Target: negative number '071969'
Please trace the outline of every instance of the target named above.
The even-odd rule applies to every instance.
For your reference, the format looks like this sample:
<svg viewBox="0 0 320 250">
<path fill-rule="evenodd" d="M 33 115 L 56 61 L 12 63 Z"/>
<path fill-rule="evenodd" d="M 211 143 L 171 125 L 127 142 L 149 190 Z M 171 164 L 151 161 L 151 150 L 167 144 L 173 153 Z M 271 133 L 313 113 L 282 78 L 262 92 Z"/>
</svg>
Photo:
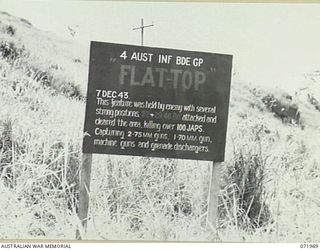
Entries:
<svg viewBox="0 0 320 250">
<path fill-rule="evenodd" d="M 316 249 L 318 248 L 318 244 L 314 244 L 308 243 L 310 244 L 304 243 L 302 244 L 300 244 L 300 248 L 303 248 Z"/>
</svg>

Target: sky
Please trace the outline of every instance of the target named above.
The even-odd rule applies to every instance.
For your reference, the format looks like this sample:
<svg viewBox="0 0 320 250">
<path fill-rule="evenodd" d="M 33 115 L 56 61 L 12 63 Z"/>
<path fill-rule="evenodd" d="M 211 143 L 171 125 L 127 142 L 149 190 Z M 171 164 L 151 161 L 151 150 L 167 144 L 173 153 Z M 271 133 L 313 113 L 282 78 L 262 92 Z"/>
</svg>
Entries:
<svg viewBox="0 0 320 250">
<path fill-rule="evenodd" d="M 170 48 L 228 54 L 233 54 L 234 80 L 245 81 L 272 87 L 278 87 L 292 92 L 301 87 L 302 78 L 303 74 L 320 69 L 320 4 L 246 4 L 216 3 L 130 2 L 108 1 L 68 1 L 59 0 L 53 1 L 39 0 L 35 1 L 19 0 L 0 0 L 0 10 L 27 19 L 37 28 L 55 33 L 59 36 L 84 44 L 89 44 L 90 40 L 139 45 L 140 41 L 140 31 L 132 31 L 133 27 L 139 26 L 142 17 L 145 23 L 155 25 L 145 30 L 145 46 Z M 68 27 L 70 27 L 76 31 L 75 37 L 71 36 Z"/>
</svg>

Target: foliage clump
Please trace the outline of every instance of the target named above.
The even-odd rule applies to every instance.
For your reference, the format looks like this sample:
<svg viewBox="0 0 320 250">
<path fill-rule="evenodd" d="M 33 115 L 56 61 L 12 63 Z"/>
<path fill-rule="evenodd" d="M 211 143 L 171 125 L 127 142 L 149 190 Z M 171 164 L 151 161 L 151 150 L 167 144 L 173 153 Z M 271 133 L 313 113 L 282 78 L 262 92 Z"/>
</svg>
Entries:
<svg viewBox="0 0 320 250">
<path fill-rule="evenodd" d="M 25 51 L 25 50 L 23 47 L 21 48 L 16 47 L 13 42 L 9 42 L 3 41 L 0 44 L 0 56 L 4 58 L 12 61 L 17 59 L 23 56 Z"/>
<path fill-rule="evenodd" d="M 227 172 L 225 175 L 225 182 L 226 184 L 222 192 L 221 198 L 222 202 L 221 211 L 223 219 L 226 222 L 224 227 L 232 227 L 248 231 L 252 231 L 265 225 L 270 222 L 271 216 L 268 205 L 266 203 L 266 191 L 265 184 L 268 180 L 264 157 L 263 153 L 262 142 L 264 134 L 269 133 L 269 130 L 262 125 L 258 125 L 246 130 L 246 139 L 250 138 L 246 143 L 238 141 L 234 141 L 233 152 L 233 156 L 231 161 L 228 165 Z"/>
<path fill-rule="evenodd" d="M 290 124 L 299 124 L 300 122 L 300 112 L 297 105 L 287 100 L 292 100 L 292 97 L 288 95 L 286 96 L 287 102 L 282 101 L 279 99 L 274 97 L 274 95 L 270 94 L 271 95 L 264 96 L 262 99 L 263 102 L 270 111 L 277 117 L 281 119 L 283 123 Z"/>
</svg>

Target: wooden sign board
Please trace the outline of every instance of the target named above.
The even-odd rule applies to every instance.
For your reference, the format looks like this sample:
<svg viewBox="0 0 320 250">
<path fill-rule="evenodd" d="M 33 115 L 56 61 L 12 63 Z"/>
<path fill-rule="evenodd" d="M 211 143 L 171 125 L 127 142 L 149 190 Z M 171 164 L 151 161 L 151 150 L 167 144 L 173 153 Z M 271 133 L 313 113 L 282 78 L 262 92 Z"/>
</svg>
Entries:
<svg viewBox="0 0 320 250">
<path fill-rule="evenodd" d="M 158 48 L 96 42 L 91 42 L 89 73 L 85 122 L 85 135 L 83 143 L 83 153 L 89 154 L 94 153 L 187 159 L 204 160 L 216 162 L 224 161 L 232 63 L 232 56 L 228 55 Z"/>
</svg>

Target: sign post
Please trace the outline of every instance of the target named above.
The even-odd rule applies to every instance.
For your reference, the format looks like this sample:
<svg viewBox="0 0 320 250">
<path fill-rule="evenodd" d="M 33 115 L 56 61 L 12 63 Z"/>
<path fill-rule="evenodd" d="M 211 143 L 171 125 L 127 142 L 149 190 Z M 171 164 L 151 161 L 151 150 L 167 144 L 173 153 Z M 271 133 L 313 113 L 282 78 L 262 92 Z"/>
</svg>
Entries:
<svg viewBox="0 0 320 250">
<path fill-rule="evenodd" d="M 218 203 L 220 187 L 220 178 L 219 173 L 222 165 L 219 161 L 218 163 L 213 163 L 213 165 L 211 169 L 211 174 L 209 188 L 208 197 L 208 201 L 207 222 L 207 228 L 216 230 L 218 227 L 218 218 L 219 220 L 218 211 Z"/>
<path fill-rule="evenodd" d="M 81 177 L 79 208 L 79 217 L 85 229 L 88 215 L 88 203 L 92 154 L 107 154 L 141 156 L 199 160 L 215 162 L 212 172 L 207 221 L 215 228 L 217 217 L 218 184 L 217 169 L 220 162 L 224 162 L 232 64 L 232 55 L 219 54 L 128 45 L 97 42 L 91 42 L 88 87 L 84 131 L 86 135 L 83 141 L 83 167 Z"/>
<path fill-rule="evenodd" d="M 91 171 L 92 161 L 92 154 L 86 154 L 84 153 L 82 157 L 82 164 L 80 182 L 79 201 L 78 216 L 81 223 L 81 227 L 77 229 L 76 235 L 76 239 L 81 241 L 82 237 L 80 236 L 86 234 L 87 223 L 88 219 L 89 200 L 90 190 Z"/>
</svg>

